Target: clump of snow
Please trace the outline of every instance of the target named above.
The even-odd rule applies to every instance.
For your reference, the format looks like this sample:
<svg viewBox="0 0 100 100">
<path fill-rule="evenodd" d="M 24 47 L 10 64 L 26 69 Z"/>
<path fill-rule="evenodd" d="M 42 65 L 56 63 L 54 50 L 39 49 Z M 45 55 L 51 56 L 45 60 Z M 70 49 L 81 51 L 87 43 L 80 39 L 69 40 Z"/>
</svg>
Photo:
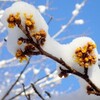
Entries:
<svg viewBox="0 0 100 100">
<path fill-rule="evenodd" d="M 4 26 L 3 25 L 0 21 L 0 28 Z"/>
<path fill-rule="evenodd" d="M 8 76 L 9 74 L 8 70 L 7 72 L 4 73 L 5 76 Z"/>
<path fill-rule="evenodd" d="M 0 10 L 0 14 L 1 16 L 4 12 L 4 10 Z"/>
<path fill-rule="evenodd" d="M 71 13 L 75 16 L 79 14 L 79 11 L 76 9 Z"/>
<path fill-rule="evenodd" d="M 0 68 L 6 63 L 5 60 L 1 60 L 3 61 L 0 61 Z"/>
<path fill-rule="evenodd" d="M 50 72 L 51 72 L 49 68 L 45 68 L 44 70 L 47 76 L 48 74 L 49 76 Z"/>
<path fill-rule="evenodd" d="M 33 72 L 36 76 L 38 74 L 40 70 L 35 68 L 33 68 Z"/>
<path fill-rule="evenodd" d="M 80 20 L 76 20 L 75 19 L 74 24 L 79 25 L 80 25 L 84 24 L 84 20 L 82 19 L 78 19 Z"/>
<path fill-rule="evenodd" d="M 79 37 L 73 40 L 73 41 L 68 44 L 62 46 L 61 59 L 62 57 L 63 61 L 67 62 L 65 63 L 67 64 L 71 67 L 82 73 L 84 73 L 84 67 L 81 67 L 76 61 L 74 56 L 75 54 L 75 50 L 80 47 L 84 47 L 84 45 L 85 45 L 89 42 L 93 43 L 94 45 L 95 43 L 91 38 L 87 37 Z M 93 63 L 90 67 L 89 65 L 88 72 L 89 77 L 94 84 L 100 88 L 100 77 L 99 79 L 100 74 L 100 70 L 98 66 L 98 54 L 97 49 L 96 47 L 93 51 L 96 57 L 96 61 L 94 65 Z M 58 75 L 61 71 L 60 70 L 60 67 L 65 70 L 67 69 L 65 67 L 58 64 L 58 69 L 57 67 L 58 73 Z"/>
<path fill-rule="evenodd" d="M 75 10 L 72 12 L 73 16 L 77 16 L 79 13 L 80 9 L 84 6 L 85 2 L 84 2 L 80 4 L 76 4 L 75 6 Z"/>
<path fill-rule="evenodd" d="M 83 73 L 83 68 L 79 66 L 80 65 L 76 62 L 74 57 L 76 49 L 80 47 L 83 47 L 85 45 L 89 42 L 91 42 L 95 44 L 95 43 L 91 38 L 87 37 L 79 37 L 75 39 L 70 43 L 65 45 L 64 44 L 62 48 L 64 51 L 62 53 L 62 57 L 61 57 L 68 65 L 77 70 L 78 70 L 78 71 Z M 94 52 L 97 58 L 96 57 L 96 61 L 98 61 L 98 55 L 97 50 L 95 47 Z M 91 67 L 92 68 L 94 65 Z"/>
<path fill-rule="evenodd" d="M 38 9 L 40 13 L 45 13 L 45 12 L 48 8 L 48 7 L 44 5 L 40 5 L 39 4 Z"/>
</svg>

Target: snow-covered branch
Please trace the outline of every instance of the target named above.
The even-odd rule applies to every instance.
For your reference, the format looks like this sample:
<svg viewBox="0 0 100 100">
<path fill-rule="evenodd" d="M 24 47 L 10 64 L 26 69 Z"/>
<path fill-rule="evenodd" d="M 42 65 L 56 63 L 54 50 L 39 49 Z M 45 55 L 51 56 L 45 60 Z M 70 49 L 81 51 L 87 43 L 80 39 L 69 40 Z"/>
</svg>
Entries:
<svg viewBox="0 0 100 100">
<path fill-rule="evenodd" d="M 69 21 L 58 33 L 54 35 L 54 37 L 50 37 L 48 30 L 48 26 L 43 18 L 35 7 L 31 5 L 24 2 L 17 2 L 7 9 L 5 11 L 2 18 L 2 22 L 7 29 L 8 31 L 7 47 L 9 51 L 12 54 L 21 62 L 29 60 L 28 61 L 26 65 L 19 75 L 16 80 L 11 87 L 6 93 L 3 97 L 2 100 L 4 100 L 10 93 L 14 87 L 19 81 L 23 73 L 24 73 L 24 75 L 29 72 L 32 68 L 28 68 L 30 69 L 26 70 L 30 60 L 30 57 L 36 55 L 36 56 L 40 55 L 45 56 L 52 59 L 53 60 L 58 64 L 57 68 L 58 74 L 59 75 L 55 78 L 48 69 L 44 69 L 47 75 L 39 80 L 33 83 L 27 89 L 24 84 L 23 82 L 23 89 L 19 88 L 19 94 L 17 91 L 17 95 L 16 95 L 11 98 L 14 98 L 24 93 L 24 97 L 25 95 L 27 99 L 30 99 L 30 95 L 28 98 L 27 93 L 28 90 L 29 92 L 30 90 L 29 95 L 33 93 L 34 90 L 37 95 L 38 93 L 38 96 L 44 100 L 45 100 L 41 93 L 38 90 L 38 89 L 34 86 L 38 84 L 41 86 L 39 87 L 44 87 L 54 82 L 54 83 L 64 77 L 68 77 L 68 75 L 72 74 L 81 79 L 80 83 L 83 85 L 84 89 L 83 89 L 86 94 L 89 95 L 91 94 L 97 96 L 95 95 L 100 96 L 100 80 L 99 76 L 100 74 L 100 70 L 98 66 L 100 60 L 98 54 L 97 47 L 96 49 L 96 44 L 91 38 L 87 37 L 78 37 L 68 44 L 61 44 L 54 40 L 53 38 L 54 38 L 55 38 L 69 26 L 78 14 L 80 10 L 85 4 L 87 0 L 85 0 L 80 4 L 76 4 L 75 10 L 72 12 L 73 16 L 72 17 Z M 8 61 L 3 61 L 2 65 L 12 61 L 16 59 L 15 58 Z M 41 71 L 37 70 L 33 69 L 35 75 Z M 74 23 L 83 23 L 82 20 Z M 53 79 L 51 80 L 45 80 L 49 77 Z M 84 80 L 84 84 L 82 83 L 83 81 L 81 80 Z M 48 91 L 44 93 L 48 94 Z M 31 90 L 33 87 L 33 91 L 32 92 Z M 50 97 L 52 97 L 51 94 Z"/>
</svg>

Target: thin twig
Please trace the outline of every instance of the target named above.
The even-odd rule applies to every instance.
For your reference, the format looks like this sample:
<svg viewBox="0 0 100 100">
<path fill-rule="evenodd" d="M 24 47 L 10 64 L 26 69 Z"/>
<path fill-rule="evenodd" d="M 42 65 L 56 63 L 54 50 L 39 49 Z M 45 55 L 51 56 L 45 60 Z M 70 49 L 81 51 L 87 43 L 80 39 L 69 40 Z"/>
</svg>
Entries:
<svg viewBox="0 0 100 100">
<path fill-rule="evenodd" d="M 5 98 L 9 95 L 11 91 L 17 83 L 26 69 L 29 64 L 31 57 L 30 57 L 27 63 L 23 69 L 20 73 L 20 74 L 16 81 L 15 81 L 7 92 L 3 97 L 1 100 L 5 100 Z"/>
<path fill-rule="evenodd" d="M 47 78 L 52 74 L 56 71 L 55 70 L 53 71 L 49 74 L 48 74 L 45 76 L 44 76 L 33 83 L 36 84 L 41 80 L 45 78 Z"/>
<path fill-rule="evenodd" d="M 30 100 L 29 96 L 26 94 L 25 86 L 24 83 L 22 84 L 24 93 L 27 100 Z"/>
<path fill-rule="evenodd" d="M 17 97 L 21 95 L 24 91 L 22 89 L 22 91 L 9 99 L 9 100 L 13 100 Z M 29 87 L 24 90 L 26 91 L 32 87 L 30 85 Z"/>
<path fill-rule="evenodd" d="M 34 85 L 34 84 L 31 83 L 31 85 L 36 94 L 43 100 L 45 100 L 42 96 L 38 91 Z"/>
<path fill-rule="evenodd" d="M 51 15 L 50 19 L 47 24 L 49 25 L 53 18 Z"/>
<path fill-rule="evenodd" d="M 55 70 L 50 73 L 50 74 L 43 77 L 34 82 L 34 84 L 37 84 L 39 81 L 45 79 L 43 78 L 48 78 L 49 76 L 55 72 Z M 12 100 L 21 95 L 24 91 L 21 91 L 21 92 L 14 96 L 9 99 L 10 100 Z M 30 86 L 26 88 L 25 91 L 26 91 L 30 88 L 32 87 Z"/>
<path fill-rule="evenodd" d="M 45 92 L 49 97 L 50 98 L 51 98 L 51 94 L 49 92 L 45 91 Z"/>
</svg>

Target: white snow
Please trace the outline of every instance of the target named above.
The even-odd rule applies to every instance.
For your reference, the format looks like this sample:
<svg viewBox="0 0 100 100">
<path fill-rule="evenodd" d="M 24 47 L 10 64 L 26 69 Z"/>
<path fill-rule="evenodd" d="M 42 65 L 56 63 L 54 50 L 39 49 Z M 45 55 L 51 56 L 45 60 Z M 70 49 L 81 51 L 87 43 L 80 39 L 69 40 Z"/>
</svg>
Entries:
<svg viewBox="0 0 100 100">
<path fill-rule="evenodd" d="M 81 8 L 84 6 L 85 2 L 84 1 L 80 4 L 76 4 L 75 6 L 75 10 L 73 10 L 72 14 L 73 16 L 77 16 L 79 13 Z"/>
<path fill-rule="evenodd" d="M 4 26 L 3 25 L 0 21 L 0 28 Z"/>
<path fill-rule="evenodd" d="M 50 72 L 51 72 L 49 68 L 45 68 L 44 70 L 47 76 L 48 74 L 49 76 Z"/>
<path fill-rule="evenodd" d="M 77 19 L 79 20 L 75 20 L 74 23 L 74 24 L 79 25 L 80 25 L 84 24 L 84 20 L 82 19 Z"/>
<path fill-rule="evenodd" d="M 33 72 L 36 76 L 38 74 L 40 70 L 35 68 L 33 68 Z"/>
<path fill-rule="evenodd" d="M 83 72 L 83 68 L 79 66 L 77 62 L 76 62 L 74 57 L 75 51 L 78 47 L 82 47 L 88 43 L 89 42 L 95 43 L 94 42 L 91 38 L 87 37 L 79 37 L 73 40 L 73 41 L 68 44 L 62 46 L 63 53 L 62 51 L 61 56 L 61 57 L 68 65 L 77 70 L 81 72 Z M 93 50 L 95 51 L 95 54 L 97 57 L 98 60 L 98 56 L 97 49 Z M 91 66 L 91 68 L 92 68 L 92 67 Z"/>
<path fill-rule="evenodd" d="M 4 12 L 4 10 L 0 10 L 0 14 L 1 16 Z"/>
<path fill-rule="evenodd" d="M 40 5 L 39 4 L 38 9 L 40 13 L 45 13 L 45 11 L 49 8 L 44 5 Z"/>
<path fill-rule="evenodd" d="M 79 11 L 76 9 L 72 12 L 73 16 L 75 16 L 79 14 Z"/>
</svg>

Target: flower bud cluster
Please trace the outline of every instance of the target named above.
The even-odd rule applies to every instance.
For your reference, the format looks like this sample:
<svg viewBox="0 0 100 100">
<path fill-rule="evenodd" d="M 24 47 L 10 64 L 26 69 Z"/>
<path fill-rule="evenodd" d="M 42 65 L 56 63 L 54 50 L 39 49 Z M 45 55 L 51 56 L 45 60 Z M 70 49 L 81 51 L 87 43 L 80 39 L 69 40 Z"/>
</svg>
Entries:
<svg viewBox="0 0 100 100">
<path fill-rule="evenodd" d="M 33 40 L 33 42 L 35 38 L 35 42 L 39 43 L 40 45 L 44 45 L 45 40 L 46 36 L 46 33 L 44 29 L 41 29 L 38 31 L 35 30 L 35 21 L 33 19 L 33 15 L 32 14 L 30 15 L 25 14 L 27 13 L 23 13 L 24 19 L 25 17 L 24 24 L 25 27 L 24 28 L 30 38 L 34 39 Z M 20 59 L 20 62 L 24 61 L 22 60 L 27 60 L 27 56 L 29 56 L 33 55 L 34 50 L 36 49 L 33 44 L 31 44 L 30 40 L 31 42 L 31 40 L 27 38 L 26 39 L 22 37 L 21 37 L 19 38 L 18 39 L 17 43 L 20 47 L 23 43 L 24 44 L 24 48 L 23 52 L 22 50 L 18 48 L 15 54 L 16 56 L 16 58 Z M 23 25 L 21 24 L 22 20 L 21 22 L 21 15 L 20 17 L 21 14 L 20 13 L 16 13 L 14 16 L 14 14 L 10 14 L 7 20 L 8 24 L 9 29 L 10 28 L 14 28 L 16 25 L 20 26 L 18 25 Z"/>
<path fill-rule="evenodd" d="M 20 49 L 19 48 L 16 52 L 16 56 L 15 54 L 16 58 L 20 59 L 20 62 L 24 61 L 22 60 L 27 60 L 27 56 L 25 55 L 24 54 L 22 50 Z"/>
<path fill-rule="evenodd" d="M 44 45 L 44 44 L 46 37 L 46 33 L 42 28 L 40 31 L 35 33 L 33 32 L 31 35 L 32 37 L 36 39 L 36 41 L 40 41 L 40 44 L 43 45 Z"/>
<path fill-rule="evenodd" d="M 19 25 L 21 23 L 21 19 L 19 15 L 21 14 L 19 13 L 15 14 L 17 15 L 11 14 L 10 14 L 7 20 L 8 24 L 9 29 L 10 28 L 14 28 L 16 25 L 17 23 Z"/>
<path fill-rule="evenodd" d="M 82 47 L 77 48 L 75 52 L 75 58 L 77 63 L 82 67 L 88 68 L 88 67 L 93 65 L 91 64 L 95 64 L 96 62 L 96 57 L 94 53 L 94 48 L 95 50 L 96 46 L 94 43 L 90 42 L 87 43 L 87 44 Z"/>
</svg>

